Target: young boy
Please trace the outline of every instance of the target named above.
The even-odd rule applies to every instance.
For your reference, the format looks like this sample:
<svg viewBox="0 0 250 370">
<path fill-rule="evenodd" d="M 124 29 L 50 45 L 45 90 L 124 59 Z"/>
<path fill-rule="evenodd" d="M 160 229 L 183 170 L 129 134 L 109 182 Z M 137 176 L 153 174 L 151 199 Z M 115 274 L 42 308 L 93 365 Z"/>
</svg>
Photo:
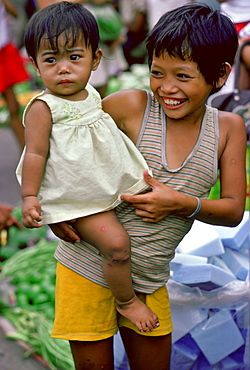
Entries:
<svg viewBox="0 0 250 370">
<path fill-rule="evenodd" d="M 190 4 L 174 10 L 163 15 L 150 34 L 147 41 L 148 58 L 150 70 L 150 85 L 153 93 L 137 90 L 128 90 L 115 93 L 104 99 L 103 107 L 113 118 L 121 130 L 133 140 L 153 171 L 154 179 L 146 172 L 143 177 L 153 190 L 144 194 L 122 197 L 125 202 L 116 208 L 117 217 L 130 235 L 131 243 L 133 284 L 141 299 L 157 314 L 161 325 L 152 332 L 141 333 L 124 317 L 117 315 L 112 295 L 105 285 L 101 270 L 101 259 L 90 245 L 83 243 L 71 244 L 79 238 L 65 222 L 50 227 L 62 239 L 55 255 L 58 261 L 57 278 L 57 295 L 56 316 L 52 336 L 69 340 L 77 369 L 113 369 L 113 356 L 112 337 L 119 328 L 132 370 L 152 370 L 169 369 L 172 326 L 166 284 L 169 277 L 169 263 L 174 256 L 176 247 L 190 229 L 195 218 L 211 224 L 234 226 L 240 222 L 244 211 L 245 199 L 245 153 L 246 139 L 244 123 L 238 115 L 226 112 L 220 112 L 206 105 L 207 96 L 223 86 L 231 69 L 238 43 L 234 26 L 228 18 L 206 6 L 195 4 Z M 217 179 L 218 168 L 221 176 L 221 190 L 220 199 L 208 200 L 209 191 Z M 85 290 L 86 302 L 81 298 Z M 70 268 L 65 267 L 70 260 Z"/>
</svg>

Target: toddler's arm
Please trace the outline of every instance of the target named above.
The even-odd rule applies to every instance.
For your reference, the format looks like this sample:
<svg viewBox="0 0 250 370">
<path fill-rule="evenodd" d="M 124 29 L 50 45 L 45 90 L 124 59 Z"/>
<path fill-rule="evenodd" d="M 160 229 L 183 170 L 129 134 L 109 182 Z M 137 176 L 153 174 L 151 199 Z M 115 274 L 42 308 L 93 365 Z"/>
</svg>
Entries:
<svg viewBox="0 0 250 370">
<path fill-rule="evenodd" d="M 22 220 L 25 227 L 31 228 L 42 226 L 38 222 L 42 221 L 41 214 L 41 208 L 37 198 L 45 167 L 49 148 L 49 137 L 51 130 L 51 114 L 49 108 L 43 101 L 37 100 L 32 105 L 27 113 L 25 123 L 25 134 L 26 148 L 22 173 L 22 191 L 21 191 L 23 202 L 22 212 L 23 216 Z"/>
</svg>

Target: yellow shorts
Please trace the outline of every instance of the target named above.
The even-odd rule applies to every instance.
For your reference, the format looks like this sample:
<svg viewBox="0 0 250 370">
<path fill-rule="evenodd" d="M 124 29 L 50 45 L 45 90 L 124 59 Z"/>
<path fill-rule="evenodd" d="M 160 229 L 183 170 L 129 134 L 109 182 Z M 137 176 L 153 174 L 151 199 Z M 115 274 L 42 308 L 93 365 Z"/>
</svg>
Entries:
<svg viewBox="0 0 250 370">
<path fill-rule="evenodd" d="M 135 326 L 129 320 L 118 314 L 115 307 L 115 300 L 110 290 L 90 281 L 59 263 L 58 262 L 57 267 L 56 300 L 56 314 L 51 337 L 70 340 L 85 341 L 91 341 L 102 340 L 110 337 L 117 333 L 118 327 L 123 326 L 131 329 L 142 335 L 151 336 L 160 336 L 168 334 L 173 330 L 171 318 L 169 299 L 166 287 L 165 285 L 152 294 L 138 293 L 139 298 L 159 316 L 160 327 L 150 332 L 140 333 Z"/>
</svg>

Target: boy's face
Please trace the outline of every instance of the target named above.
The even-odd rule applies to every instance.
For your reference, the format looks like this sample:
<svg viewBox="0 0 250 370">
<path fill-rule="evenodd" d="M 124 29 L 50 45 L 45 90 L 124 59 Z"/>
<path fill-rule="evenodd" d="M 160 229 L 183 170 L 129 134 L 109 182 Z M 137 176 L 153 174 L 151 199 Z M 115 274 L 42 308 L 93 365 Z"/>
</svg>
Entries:
<svg viewBox="0 0 250 370">
<path fill-rule="evenodd" d="M 153 56 L 150 77 L 150 86 L 156 98 L 162 106 L 165 113 L 169 118 L 177 119 L 181 119 L 185 117 L 192 116 L 197 112 L 198 114 L 203 112 L 206 100 L 212 89 L 212 86 L 208 84 L 203 76 L 198 69 L 197 63 L 187 60 L 184 61 L 177 57 L 172 57 L 166 52 L 159 57 Z"/>
<path fill-rule="evenodd" d="M 38 76 L 42 79 L 43 83 L 46 87 L 47 92 L 51 93 L 57 96 L 71 100 L 78 100 L 86 98 L 86 93 L 85 88 L 90 76 L 92 70 L 97 68 L 101 58 L 101 50 L 97 51 L 94 58 L 91 48 L 86 46 L 83 38 L 79 38 L 77 42 L 73 46 L 69 45 L 65 45 L 65 39 L 63 35 L 60 35 L 58 39 L 58 50 L 53 50 L 51 45 L 46 39 L 42 39 L 40 45 L 37 55 L 37 65 L 33 60 L 32 63 L 36 70 Z"/>
</svg>

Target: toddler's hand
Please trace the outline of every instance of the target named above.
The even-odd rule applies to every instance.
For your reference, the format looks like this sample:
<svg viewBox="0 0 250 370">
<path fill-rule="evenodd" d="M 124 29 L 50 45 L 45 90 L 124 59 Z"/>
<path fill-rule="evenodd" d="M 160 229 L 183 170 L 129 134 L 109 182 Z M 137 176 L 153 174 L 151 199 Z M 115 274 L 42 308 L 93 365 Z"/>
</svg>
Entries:
<svg viewBox="0 0 250 370">
<path fill-rule="evenodd" d="M 39 202 L 38 201 L 36 196 L 29 196 L 24 198 L 23 202 L 22 213 L 22 219 L 23 225 L 27 228 L 37 228 L 42 226 L 41 221 L 42 221 L 41 212 L 41 207 Z"/>
</svg>

